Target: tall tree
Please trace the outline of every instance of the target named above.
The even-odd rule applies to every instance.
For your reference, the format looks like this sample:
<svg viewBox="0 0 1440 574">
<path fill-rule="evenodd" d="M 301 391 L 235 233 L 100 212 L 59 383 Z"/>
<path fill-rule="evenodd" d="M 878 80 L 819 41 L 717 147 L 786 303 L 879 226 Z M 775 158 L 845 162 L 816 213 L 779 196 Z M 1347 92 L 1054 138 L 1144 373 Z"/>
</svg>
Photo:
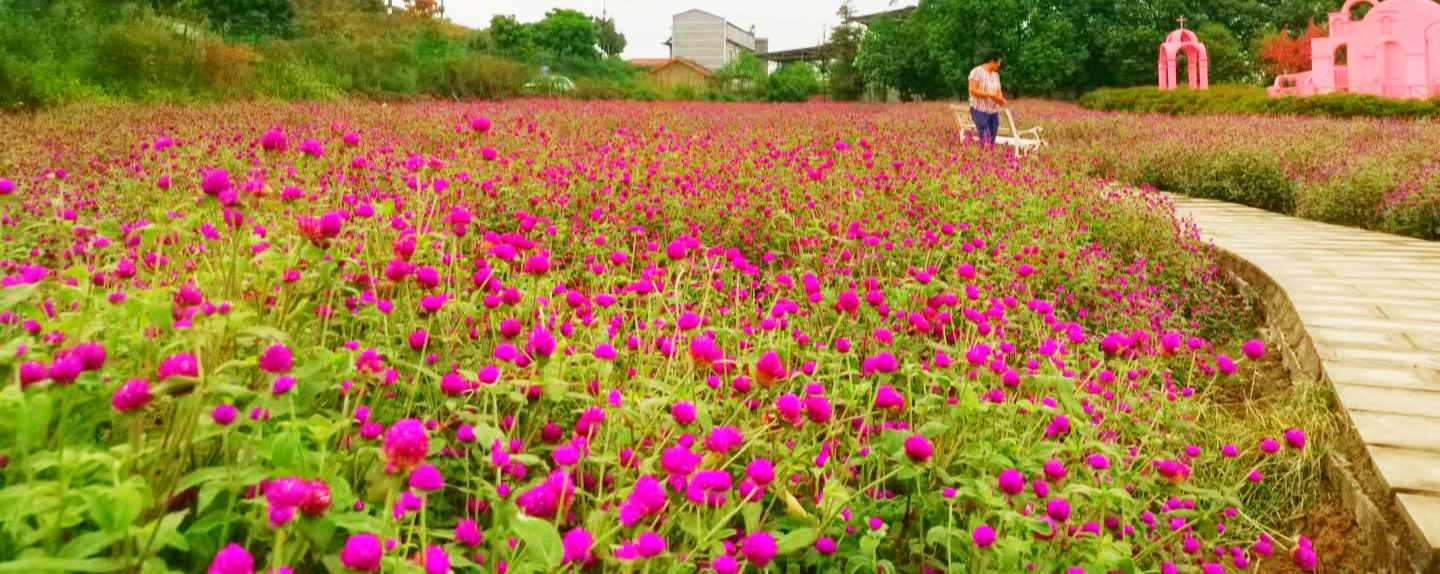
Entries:
<svg viewBox="0 0 1440 574">
<path fill-rule="evenodd" d="M 863 35 L 863 29 L 852 21 L 853 13 L 849 0 L 845 0 L 838 12 L 842 22 L 832 30 L 825 57 L 829 64 L 829 91 L 832 98 L 843 101 L 853 101 L 863 96 L 865 88 L 865 81 L 856 63 Z"/>
<path fill-rule="evenodd" d="M 208 18 L 213 29 L 228 37 L 255 38 L 266 36 L 283 36 L 291 33 L 294 11 L 290 0 L 201 0 L 199 8 Z"/>
<path fill-rule="evenodd" d="M 442 4 L 436 0 L 405 0 L 406 8 L 406 12 L 411 15 L 423 18 L 434 18 L 443 16 L 444 9 Z"/>
<path fill-rule="evenodd" d="M 1254 67 L 1240 40 L 1225 26 L 1217 22 L 1209 22 L 1200 26 L 1196 31 L 1197 37 L 1206 45 L 1209 59 L 1209 77 L 1212 84 L 1225 83 L 1243 83 L 1253 81 L 1256 75 Z"/>
<path fill-rule="evenodd" d="M 1311 39 L 1323 36 L 1323 31 L 1311 21 L 1302 34 L 1295 36 L 1284 30 L 1268 36 L 1262 40 L 1259 57 L 1264 73 L 1268 79 L 1305 70 L 1311 66 Z"/>
<path fill-rule="evenodd" d="M 596 39 L 599 49 L 611 58 L 618 58 L 627 45 L 626 37 L 618 31 L 613 18 L 606 16 L 593 18 Z"/>
<path fill-rule="evenodd" d="M 494 15 L 488 29 L 489 42 L 504 56 L 517 59 L 528 59 L 534 52 L 536 48 L 533 33 L 530 25 L 520 23 L 513 15 Z"/>
<path fill-rule="evenodd" d="M 918 12 L 905 19 L 889 17 L 876 20 L 869 25 L 861 50 L 857 57 L 857 66 L 867 84 L 886 89 L 893 88 L 898 92 L 902 100 L 922 99 L 943 97 L 948 91 L 939 79 L 938 66 L 926 47 L 928 34 L 923 12 Z"/>
<path fill-rule="evenodd" d="M 567 9 L 554 9 L 547 13 L 544 19 L 534 25 L 535 29 L 533 36 L 535 44 L 550 55 L 563 59 L 570 58 L 589 60 L 598 59 L 596 30 L 592 19 L 579 11 Z"/>
</svg>

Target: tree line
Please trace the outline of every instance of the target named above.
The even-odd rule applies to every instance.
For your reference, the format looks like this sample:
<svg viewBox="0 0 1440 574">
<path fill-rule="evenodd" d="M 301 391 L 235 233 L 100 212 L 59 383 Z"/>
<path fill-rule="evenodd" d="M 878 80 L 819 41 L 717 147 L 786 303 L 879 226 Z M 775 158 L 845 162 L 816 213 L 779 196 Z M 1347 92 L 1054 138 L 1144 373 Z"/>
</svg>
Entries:
<svg viewBox="0 0 1440 574">
<path fill-rule="evenodd" d="M 1265 47 L 1283 43 L 1342 5 L 1344 0 L 921 0 L 913 13 L 876 20 L 863 30 L 861 41 L 853 45 L 832 46 L 839 61 L 852 61 L 865 85 L 895 89 L 905 98 L 947 98 L 965 93 L 968 75 L 981 52 L 993 49 L 1003 55 L 1005 90 L 1016 95 L 1074 97 L 1099 87 L 1148 85 L 1155 82 L 1158 49 L 1167 34 L 1178 26 L 1176 18 L 1182 16 L 1209 49 L 1211 83 L 1258 83 L 1267 80 L 1267 57 L 1282 51 Z M 849 21 L 835 30 L 835 38 L 851 37 L 859 25 Z M 831 90 L 836 97 L 853 90 L 853 81 Z"/>
</svg>

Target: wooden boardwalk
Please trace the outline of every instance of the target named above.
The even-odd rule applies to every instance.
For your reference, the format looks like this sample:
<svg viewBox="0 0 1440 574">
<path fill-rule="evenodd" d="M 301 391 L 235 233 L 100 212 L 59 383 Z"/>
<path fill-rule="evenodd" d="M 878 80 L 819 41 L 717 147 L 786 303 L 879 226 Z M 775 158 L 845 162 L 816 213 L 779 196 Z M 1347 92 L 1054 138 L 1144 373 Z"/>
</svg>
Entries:
<svg viewBox="0 0 1440 574">
<path fill-rule="evenodd" d="M 1268 324 L 1284 338 L 1287 364 L 1300 373 L 1332 383 L 1355 441 L 1363 445 L 1366 460 L 1342 460 L 1333 466 L 1353 484 L 1345 500 L 1356 512 L 1364 536 L 1396 535 L 1392 568 L 1422 572 L 1440 571 L 1440 242 L 1430 242 L 1299 219 L 1224 202 L 1173 196 L 1179 217 L 1195 221 L 1204 239 L 1222 250 L 1221 257 L 1232 270 L 1264 294 Z"/>
</svg>

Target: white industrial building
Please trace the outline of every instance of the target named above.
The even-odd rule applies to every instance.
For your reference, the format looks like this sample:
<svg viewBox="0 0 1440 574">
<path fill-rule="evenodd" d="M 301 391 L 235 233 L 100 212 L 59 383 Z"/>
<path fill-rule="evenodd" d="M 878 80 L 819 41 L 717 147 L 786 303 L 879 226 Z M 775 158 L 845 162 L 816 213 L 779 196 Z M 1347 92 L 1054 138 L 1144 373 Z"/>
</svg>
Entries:
<svg viewBox="0 0 1440 574">
<path fill-rule="evenodd" d="M 745 53 L 764 53 L 768 51 L 768 39 L 754 37 L 753 28 L 747 31 L 719 16 L 696 9 L 692 9 L 672 16 L 672 37 L 665 43 L 670 47 L 670 58 L 682 58 L 696 63 L 712 71 L 716 70 Z"/>
</svg>

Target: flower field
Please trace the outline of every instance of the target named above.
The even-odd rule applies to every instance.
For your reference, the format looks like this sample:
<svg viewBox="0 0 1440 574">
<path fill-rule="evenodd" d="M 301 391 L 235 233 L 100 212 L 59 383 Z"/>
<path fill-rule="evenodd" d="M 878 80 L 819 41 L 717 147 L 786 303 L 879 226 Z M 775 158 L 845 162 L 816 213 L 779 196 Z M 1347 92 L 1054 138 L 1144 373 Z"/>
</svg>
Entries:
<svg viewBox="0 0 1440 574">
<path fill-rule="evenodd" d="M 1315 220 L 1440 241 L 1440 157 L 1433 151 L 1440 147 L 1440 125 L 1428 120 L 1378 119 L 1343 119 L 1295 116 L 1166 115 L 1093 112 L 1065 103 L 1026 101 L 1017 106 L 1017 116 L 1046 126 L 1046 134 L 1054 145 L 1051 152 L 1092 173 L 1180 193 L 1240 203 Z"/>
<path fill-rule="evenodd" d="M 9 379 L 0 389 L 0 572 L 427 572 L 1234 572 L 1258 566 L 1313 571 L 1325 549 L 1289 523 L 1323 448 L 1319 419 L 1290 411 L 1243 422 L 1215 405 L 1218 394 L 1252 384 L 1266 353 L 1250 310 L 1160 195 L 1113 189 L 1061 161 L 1021 161 L 959 142 L 942 107 L 925 106 L 643 104 L 525 101 L 502 104 L 238 104 L 202 108 L 82 107 L 0 120 L 1 247 L 0 344 Z"/>
</svg>

